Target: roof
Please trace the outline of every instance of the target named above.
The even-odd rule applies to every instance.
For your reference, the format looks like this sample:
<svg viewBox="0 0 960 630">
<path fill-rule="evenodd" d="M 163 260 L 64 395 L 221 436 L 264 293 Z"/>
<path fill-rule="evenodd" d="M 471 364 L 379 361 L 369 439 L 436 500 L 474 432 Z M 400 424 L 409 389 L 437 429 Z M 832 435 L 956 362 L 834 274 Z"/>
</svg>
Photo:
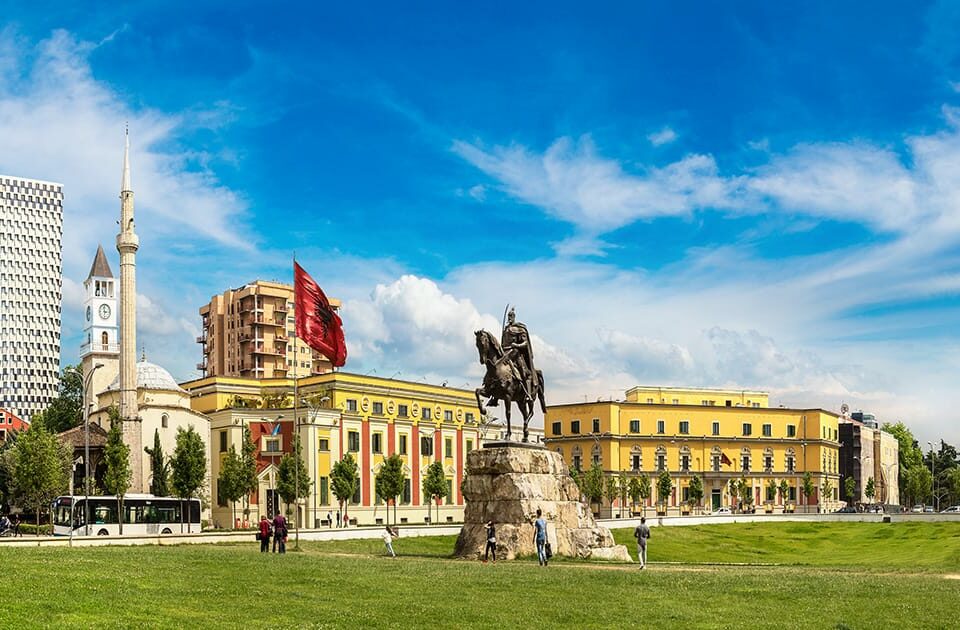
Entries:
<svg viewBox="0 0 960 630">
<path fill-rule="evenodd" d="M 94 277 L 99 277 L 112 278 L 114 277 L 103 249 L 102 245 L 98 245 L 97 253 L 96 254 L 87 279 Z"/>
<path fill-rule="evenodd" d="M 137 389 L 170 391 L 182 393 L 187 393 L 177 383 L 167 370 L 160 366 L 144 360 L 136 364 L 137 380 Z M 105 391 L 112 391 L 119 390 L 120 386 L 120 375 L 118 374 Z"/>
<path fill-rule="evenodd" d="M 75 449 L 85 445 L 85 436 L 84 427 L 81 425 L 58 434 L 58 437 L 62 443 L 69 445 Z M 97 448 L 105 446 L 107 439 L 107 431 L 92 421 L 89 425 L 89 442 L 91 447 Z"/>
</svg>

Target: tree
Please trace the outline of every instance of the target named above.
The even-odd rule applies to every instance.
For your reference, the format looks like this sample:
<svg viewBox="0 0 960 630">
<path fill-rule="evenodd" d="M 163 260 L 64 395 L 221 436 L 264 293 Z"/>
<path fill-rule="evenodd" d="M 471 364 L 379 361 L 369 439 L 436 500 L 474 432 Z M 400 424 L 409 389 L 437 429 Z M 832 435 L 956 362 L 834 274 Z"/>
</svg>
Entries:
<svg viewBox="0 0 960 630">
<path fill-rule="evenodd" d="M 753 488 L 746 478 L 742 477 L 738 485 L 740 496 L 744 510 L 748 510 L 752 506 L 754 501 L 753 492 Z"/>
<path fill-rule="evenodd" d="M 945 485 L 948 489 L 951 495 L 951 502 L 955 504 L 960 502 L 960 467 L 954 467 L 945 474 Z"/>
<path fill-rule="evenodd" d="M 169 496 L 170 492 L 169 488 L 170 482 L 170 465 L 164 454 L 160 440 L 159 431 L 155 429 L 154 443 L 153 448 L 147 447 L 144 448 L 145 452 L 151 457 L 151 468 L 152 472 L 151 476 L 150 491 L 154 496 L 162 497 Z"/>
<path fill-rule="evenodd" d="M 13 447 L 10 465 L 11 469 L 11 485 L 15 501 L 31 507 L 35 511 L 37 528 L 39 528 L 40 514 L 54 499 L 68 488 L 71 463 L 71 456 L 64 445 L 42 425 L 20 433 Z"/>
<path fill-rule="evenodd" d="M 403 491 L 405 484 L 404 462 L 401 456 L 396 453 L 385 459 L 375 478 L 376 491 L 385 501 L 387 505 L 387 520 L 389 524 L 389 509 L 390 501 L 393 501 L 394 509 L 394 523 L 397 523 L 396 508 L 397 498 Z M 466 473 L 462 481 L 466 482 Z"/>
<path fill-rule="evenodd" d="M 876 489 L 875 484 L 873 477 L 869 477 L 867 482 L 865 486 L 864 493 L 870 503 L 872 503 L 875 496 Z"/>
<path fill-rule="evenodd" d="M 352 455 L 348 453 L 338 462 L 334 465 L 330 475 L 332 491 L 334 495 L 338 500 L 341 509 L 351 500 L 355 493 L 358 486 L 358 481 L 359 473 L 357 464 Z"/>
<path fill-rule="evenodd" d="M 439 501 L 448 495 L 448 489 L 442 463 L 435 461 L 427 467 L 427 472 L 422 483 L 422 487 L 424 495 L 430 498 L 431 502 L 437 501 L 437 515 L 439 520 Z"/>
<path fill-rule="evenodd" d="M 616 476 L 611 475 L 605 478 L 605 490 L 604 492 L 605 496 L 610 503 L 611 515 L 612 517 L 613 504 L 619 493 L 619 486 Z"/>
<path fill-rule="evenodd" d="M 590 469 L 583 473 L 581 489 L 583 493 L 587 498 L 589 503 L 595 503 L 599 504 L 602 499 L 604 490 L 604 478 L 603 471 L 598 463 L 593 463 Z"/>
<path fill-rule="evenodd" d="M 630 478 L 628 491 L 631 499 L 633 508 L 635 508 L 636 504 L 639 502 L 641 494 L 640 482 L 637 477 Z"/>
<path fill-rule="evenodd" d="M 825 501 L 826 501 L 828 497 L 832 497 L 833 489 L 832 483 L 829 478 L 824 478 L 821 488 L 821 505 L 825 505 Z"/>
<path fill-rule="evenodd" d="M 243 434 L 243 440 L 241 448 L 241 488 L 245 505 L 244 513 L 249 516 L 249 498 L 251 494 L 257 492 L 259 483 L 257 475 L 256 444 L 253 439 L 249 427 L 244 427 Z"/>
<path fill-rule="evenodd" d="M 63 368 L 58 387 L 59 396 L 51 401 L 50 405 L 40 413 L 33 416 L 31 426 L 44 426 L 50 432 L 54 434 L 62 432 L 77 426 L 82 422 L 82 403 L 83 373 L 80 365 L 68 365 Z"/>
<path fill-rule="evenodd" d="M 13 464 L 13 448 L 16 442 L 18 432 L 8 432 L 5 441 L 0 443 L 0 514 L 5 514 L 9 512 L 9 505 L 13 497 L 14 489 L 12 484 Z"/>
<path fill-rule="evenodd" d="M 308 471 L 302 459 L 300 442 L 299 437 L 294 440 L 294 454 L 288 453 L 282 457 L 278 467 L 277 486 L 278 493 L 286 505 L 299 504 L 299 500 L 310 496 L 311 483 L 308 477 Z M 295 515 L 297 526 L 299 527 L 300 518 L 299 511 Z"/>
<path fill-rule="evenodd" d="M 658 503 L 661 507 L 661 511 L 666 512 L 666 505 L 672 489 L 672 479 L 668 470 L 662 470 L 658 477 L 656 487 L 657 487 Z"/>
<path fill-rule="evenodd" d="M 901 481 L 904 488 L 904 496 L 910 499 L 908 503 L 926 503 L 931 496 L 932 492 L 932 478 L 931 471 L 923 466 L 906 468 L 904 477 Z"/>
<path fill-rule="evenodd" d="M 856 490 L 856 481 L 853 476 L 848 476 L 844 481 L 844 493 L 846 497 L 848 504 L 853 503 L 854 497 Z"/>
<path fill-rule="evenodd" d="M 236 502 L 244 495 L 243 463 L 234 446 L 230 445 L 229 449 L 221 464 L 220 472 L 217 480 L 218 502 L 225 501 L 231 502 L 232 508 L 232 515 L 231 526 L 236 523 Z"/>
<path fill-rule="evenodd" d="M 732 506 L 731 506 L 735 511 L 739 502 L 740 492 L 740 480 L 735 478 L 731 478 L 728 485 L 728 491 L 731 498 Z"/>
<path fill-rule="evenodd" d="M 641 475 L 639 479 L 639 495 L 643 503 L 642 516 L 645 516 L 645 509 L 647 501 L 651 495 L 652 491 L 650 478 L 645 475 Z"/>
<path fill-rule="evenodd" d="M 809 506 L 809 501 L 815 489 L 815 485 L 812 479 L 812 474 L 808 471 L 804 473 L 802 480 L 802 488 L 805 499 L 805 505 Z"/>
<path fill-rule="evenodd" d="M 767 493 L 766 500 L 771 502 L 775 500 L 778 487 L 777 483 L 775 479 L 769 479 L 767 485 Z"/>
<path fill-rule="evenodd" d="M 627 509 L 627 500 L 629 493 L 629 480 L 626 475 L 620 475 L 618 478 L 618 487 L 620 502 L 621 514 Z M 629 516 L 629 510 L 627 510 L 627 516 Z"/>
<path fill-rule="evenodd" d="M 583 488 L 583 473 L 578 469 L 570 465 L 568 472 L 571 477 L 574 481 L 577 486 L 578 490 L 580 494 L 580 499 L 584 495 Z"/>
<path fill-rule="evenodd" d="M 695 502 L 698 508 L 701 507 L 701 502 L 704 495 L 704 490 L 702 480 L 698 475 L 694 475 L 690 481 L 688 493 L 689 499 L 693 502 Z"/>
<path fill-rule="evenodd" d="M 782 504 L 786 507 L 788 501 L 789 491 L 790 487 L 786 479 L 782 479 L 778 487 L 781 499 Z"/>
<path fill-rule="evenodd" d="M 123 498 L 130 486 L 132 475 L 131 465 L 129 460 L 130 448 L 123 440 L 122 421 L 112 422 L 104 450 L 106 469 L 103 480 L 103 486 L 107 493 L 116 496 L 119 532 L 122 536 L 122 527 L 124 519 L 123 512 Z"/>
<path fill-rule="evenodd" d="M 180 499 L 192 499 L 203 489 L 206 479 L 206 449 L 200 436 L 191 424 L 186 431 L 181 426 L 177 431 L 175 452 L 171 461 L 172 475 L 172 483 L 174 491 Z M 183 517 L 183 510 L 181 505 L 181 525 Z M 189 532 L 191 519 L 187 519 Z"/>
</svg>

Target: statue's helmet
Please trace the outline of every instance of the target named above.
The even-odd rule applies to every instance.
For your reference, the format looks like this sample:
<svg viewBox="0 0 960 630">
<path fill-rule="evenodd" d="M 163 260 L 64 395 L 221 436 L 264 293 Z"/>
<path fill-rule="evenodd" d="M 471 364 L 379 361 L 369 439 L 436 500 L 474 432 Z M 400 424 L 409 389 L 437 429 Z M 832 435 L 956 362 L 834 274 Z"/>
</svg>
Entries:
<svg viewBox="0 0 960 630">
<path fill-rule="evenodd" d="M 515 319 L 515 310 L 512 306 L 508 312 L 508 321 L 512 323 Z"/>
</svg>

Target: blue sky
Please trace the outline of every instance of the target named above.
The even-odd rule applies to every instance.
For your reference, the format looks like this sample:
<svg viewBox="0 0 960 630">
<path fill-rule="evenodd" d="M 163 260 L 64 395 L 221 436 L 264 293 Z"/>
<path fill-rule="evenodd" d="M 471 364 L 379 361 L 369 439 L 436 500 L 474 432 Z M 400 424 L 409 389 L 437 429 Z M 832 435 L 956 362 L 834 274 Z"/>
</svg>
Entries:
<svg viewBox="0 0 960 630">
<path fill-rule="evenodd" d="M 535 334 L 539 366 L 547 373 L 549 402 L 616 396 L 635 383 L 770 389 L 775 404 L 863 408 L 888 421 L 905 420 L 922 438 L 960 441 L 956 414 L 960 308 L 960 10 L 953 3 L 873 3 L 869 9 L 826 3 L 521 3 L 365 5 L 145 2 L 103 10 L 98 3 L 0 2 L 8 21 L 0 25 L 0 172 L 65 183 L 63 360 L 73 362 L 80 343 L 82 282 L 99 241 L 113 252 L 123 126 L 129 120 L 139 231 L 140 338 L 150 356 L 180 379 L 196 377 L 198 309 L 213 294 L 257 278 L 290 280 L 293 253 L 330 294 L 343 298 L 350 370 L 475 385 L 481 378 L 471 341 L 475 328 L 495 328 L 508 301 Z"/>
</svg>

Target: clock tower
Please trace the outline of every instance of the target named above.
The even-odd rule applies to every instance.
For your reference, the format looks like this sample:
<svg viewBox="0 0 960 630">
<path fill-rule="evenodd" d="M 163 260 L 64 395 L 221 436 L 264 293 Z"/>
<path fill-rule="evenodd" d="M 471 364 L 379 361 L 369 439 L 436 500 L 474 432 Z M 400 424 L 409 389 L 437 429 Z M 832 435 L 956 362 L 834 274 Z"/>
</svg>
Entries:
<svg viewBox="0 0 960 630">
<path fill-rule="evenodd" d="M 83 307 L 84 311 L 84 341 L 81 347 L 80 357 L 84 375 L 89 374 L 95 364 L 103 364 L 102 368 L 97 369 L 90 384 L 90 392 L 99 392 L 105 389 L 118 372 L 119 353 L 118 334 L 118 317 L 117 308 L 119 289 L 102 247 L 99 246 L 88 277 L 84 282 L 85 296 Z"/>
</svg>

